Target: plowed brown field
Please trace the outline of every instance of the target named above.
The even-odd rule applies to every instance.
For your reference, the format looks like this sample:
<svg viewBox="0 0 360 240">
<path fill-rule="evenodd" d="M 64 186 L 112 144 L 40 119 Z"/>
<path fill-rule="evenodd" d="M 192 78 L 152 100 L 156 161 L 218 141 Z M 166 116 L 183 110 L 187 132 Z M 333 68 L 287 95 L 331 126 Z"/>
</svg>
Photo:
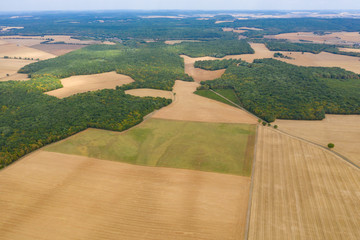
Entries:
<svg viewBox="0 0 360 240">
<path fill-rule="evenodd" d="M 243 123 L 256 124 L 258 120 L 253 116 L 240 109 L 231 106 L 208 98 L 202 97 L 193 93 L 199 85 L 197 82 L 186 82 L 177 80 L 174 87 L 175 101 L 170 105 L 159 110 L 151 116 L 154 118 L 190 121 L 211 122 L 234 123 Z"/>
<path fill-rule="evenodd" d="M 259 127 L 259 134 L 254 179 L 249 235 L 249 239 L 360 239 L 360 171 L 328 151 L 291 137 L 267 127 Z"/>
<path fill-rule="evenodd" d="M 358 124 L 360 121 L 360 115 L 326 115 L 326 119 L 319 121 L 293 120 L 276 120 L 275 124 L 277 124 L 281 130 L 300 137 L 317 143 L 326 147 L 329 142 L 334 143 L 335 145 L 334 151 L 338 152 L 345 156 L 355 163 L 360 166 L 360 150 L 359 146 L 360 140 L 360 125 Z"/>
<path fill-rule="evenodd" d="M 90 75 L 82 75 L 74 76 L 67 78 L 61 80 L 62 84 L 63 84 L 63 88 L 58 89 L 51 91 L 45 93 L 60 98 L 64 98 L 75 94 L 89 91 L 93 91 L 101 89 L 113 89 L 117 86 L 119 86 L 133 82 L 134 80 L 128 76 L 115 73 L 117 72 L 109 72 L 107 73 L 96 74 Z"/>
<path fill-rule="evenodd" d="M 28 156 L 0 172 L 0 203 L 1 207 L 0 222 L 0 239 L 22 240 L 101 239 L 131 240 L 148 239 L 191 239 L 195 240 L 242 239 L 247 208 L 250 179 L 246 177 L 178 169 L 144 167 L 71 155 L 38 151 Z"/>
</svg>

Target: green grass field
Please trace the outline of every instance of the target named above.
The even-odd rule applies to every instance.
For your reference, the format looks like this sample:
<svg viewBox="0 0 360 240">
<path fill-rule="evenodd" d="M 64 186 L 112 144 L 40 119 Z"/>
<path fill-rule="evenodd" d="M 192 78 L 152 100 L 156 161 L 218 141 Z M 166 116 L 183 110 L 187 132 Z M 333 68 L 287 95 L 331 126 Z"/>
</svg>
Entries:
<svg viewBox="0 0 360 240">
<path fill-rule="evenodd" d="M 44 149 L 48 151 L 79 155 L 140 165 L 179 168 L 233 174 L 245 176 L 250 176 L 252 163 L 256 129 L 255 125 L 241 124 L 207 123 L 149 119 L 144 123 L 123 133 L 94 129 L 89 129 L 60 142 L 48 146 Z"/>
<path fill-rule="evenodd" d="M 235 105 L 223 98 L 209 90 L 198 90 L 194 92 L 196 93 L 195 94 L 212 99 L 218 101 L 222 102 L 229 105 L 237 107 Z M 235 93 L 232 89 L 215 89 L 214 91 L 218 93 L 227 98 L 233 102 L 239 105 L 240 105 L 240 103 Z"/>
</svg>

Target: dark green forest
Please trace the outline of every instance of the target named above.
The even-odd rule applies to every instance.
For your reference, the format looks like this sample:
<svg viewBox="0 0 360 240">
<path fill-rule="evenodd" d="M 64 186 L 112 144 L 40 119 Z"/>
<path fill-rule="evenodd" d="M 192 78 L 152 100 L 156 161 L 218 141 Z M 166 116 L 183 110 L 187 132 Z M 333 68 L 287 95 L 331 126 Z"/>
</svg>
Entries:
<svg viewBox="0 0 360 240">
<path fill-rule="evenodd" d="M 277 118 L 284 119 L 305 119 L 309 120 L 322 119 L 325 117 L 325 113 L 338 114 L 360 114 L 360 78 L 357 74 L 338 68 L 306 67 L 300 67 L 272 59 L 264 59 L 260 60 L 255 60 L 253 64 L 235 65 L 229 66 L 225 73 L 221 78 L 211 81 L 202 82 L 202 85 L 206 85 L 212 89 L 233 89 L 235 92 L 242 106 L 267 121 L 272 122 Z"/>
<path fill-rule="evenodd" d="M 206 70 L 216 70 L 228 68 L 229 66 L 234 65 L 243 64 L 247 64 L 247 63 L 239 59 L 225 59 L 221 60 L 209 60 L 197 61 L 194 63 L 194 67 Z"/>
<path fill-rule="evenodd" d="M 4 167 L 26 154 L 45 145 L 67 137 L 89 127 L 120 131 L 127 129 L 141 122 L 144 116 L 153 111 L 169 104 L 172 101 L 162 98 L 153 98 L 149 97 L 143 98 L 127 95 L 121 90 L 102 90 L 78 94 L 64 99 L 60 99 L 42 93 L 46 91 L 52 90 L 61 86 L 60 80 L 50 75 L 46 76 L 39 76 L 28 81 L 24 82 L 11 81 L 7 82 L 0 82 L 0 168 Z"/>
</svg>

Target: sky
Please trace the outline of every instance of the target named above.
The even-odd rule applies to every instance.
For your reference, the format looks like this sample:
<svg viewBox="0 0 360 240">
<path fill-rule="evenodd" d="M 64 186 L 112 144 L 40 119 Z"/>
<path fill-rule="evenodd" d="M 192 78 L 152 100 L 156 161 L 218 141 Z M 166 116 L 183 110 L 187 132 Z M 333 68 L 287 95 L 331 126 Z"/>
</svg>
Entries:
<svg viewBox="0 0 360 240">
<path fill-rule="evenodd" d="M 113 10 L 132 9 L 151 10 L 170 9 L 193 10 L 344 10 L 360 10 L 360 0 L 124 0 L 40 0 L 1 0 L 0 11 L 33 11 L 56 10 Z"/>
</svg>

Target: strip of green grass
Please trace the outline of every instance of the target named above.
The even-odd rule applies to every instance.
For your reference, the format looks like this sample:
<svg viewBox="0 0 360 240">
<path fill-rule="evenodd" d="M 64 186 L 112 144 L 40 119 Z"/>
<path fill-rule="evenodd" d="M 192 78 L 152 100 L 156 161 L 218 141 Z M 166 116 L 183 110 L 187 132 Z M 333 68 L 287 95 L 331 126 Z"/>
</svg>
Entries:
<svg viewBox="0 0 360 240">
<path fill-rule="evenodd" d="M 236 106 L 230 102 L 220 96 L 209 90 L 198 90 L 194 92 L 196 93 L 195 94 L 212 99 L 218 101 L 222 102 L 231 106 Z M 225 97 L 237 104 L 239 104 L 239 101 L 235 94 L 233 90 L 229 89 L 217 89 L 213 91 L 215 91 Z"/>
<path fill-rule="evenodd" d="M 179 168 L 233 174 L 245 176 L 250 176 L 253 156 L 255 125 L 241 124 L 207 123 L 161 120 L 151 119 L 144 123 L 128 131 L 121 133 L 95 129 L 90 129 L 71 137 L 64 141 L 56 143 L 45 148 L 48 151 L 79 155 L 140 165 Z"/>
</svg>

